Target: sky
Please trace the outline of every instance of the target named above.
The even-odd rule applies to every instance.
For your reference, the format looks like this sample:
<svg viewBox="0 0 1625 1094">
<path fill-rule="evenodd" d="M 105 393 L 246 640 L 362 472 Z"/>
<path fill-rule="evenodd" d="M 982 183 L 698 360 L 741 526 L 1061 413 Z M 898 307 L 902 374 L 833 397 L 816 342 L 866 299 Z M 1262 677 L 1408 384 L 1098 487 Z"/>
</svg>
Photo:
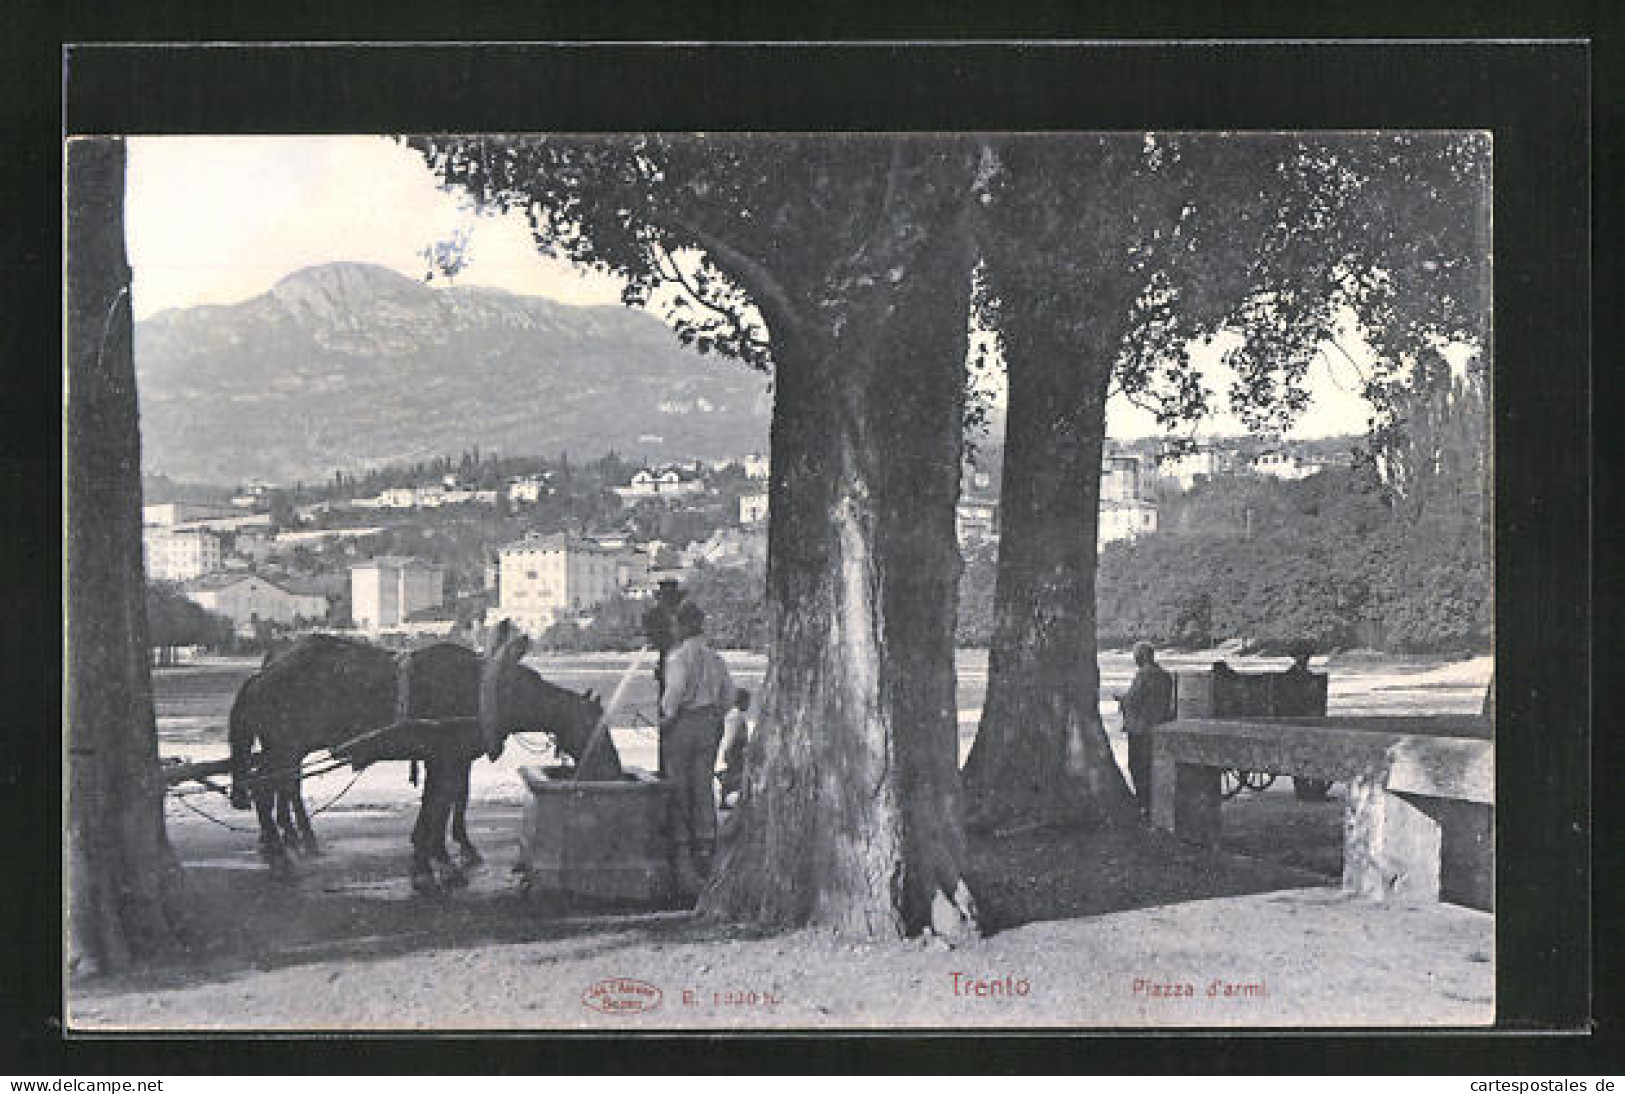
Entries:
<svg viewBox="0 0 1625 1094">
<path fill-rule="evenodd" d="M 486 286 L 578 304 L 614 304 L 620 300 L 617 280 L 538 255 L 522 215 L 479 216 L 442 189 L 417 153 L 381 136 L 211 136 L 130 138 L 125 225 L 137 319 L 168 308 L 237 302 L 262 293 L 298 269 L 333 261 L 369 261 L 421 279 L 428 267 L 421 250 L 459 230 L 469 232 L 471 259 L 457 283 Z M 1290 435 L 1303 438 L 1363 432 L 1368 415 L 1354 368 L 1333 351 L 1317 362 L 1308 380 L 1314 401 Z M 1120 439 L 1161 433 L 1151 416 L 1115 398 L 1108 411 L 1108 435 Z M 1221 394 L 1229 381 L 1216 346 L 1203 363 L 1209 386 Z M 1204 422 L 1197 435 L 1239 433 L 1242 426 L 1226 413 Z M 1345 344 L 1356 359 L 1369 355 L 1359 344 Z"/>
</svg>

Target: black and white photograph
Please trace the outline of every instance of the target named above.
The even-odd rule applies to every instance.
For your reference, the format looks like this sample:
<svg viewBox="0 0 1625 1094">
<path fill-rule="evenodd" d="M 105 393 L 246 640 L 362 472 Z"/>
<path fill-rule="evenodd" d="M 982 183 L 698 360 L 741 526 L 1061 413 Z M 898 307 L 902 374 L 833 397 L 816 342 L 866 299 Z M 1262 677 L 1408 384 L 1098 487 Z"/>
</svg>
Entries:
<svg viewBox="0 0 1625 1094">
<path fill-rule="evenodd" d="M 64 987 L 68 1028 L 81 1032 L 1490 1026 L 1496 1002 L 1491 133 L 1469 130 L 1080 132 L 78 136 L 65 144 L 67 678 Z"/>
</svg>

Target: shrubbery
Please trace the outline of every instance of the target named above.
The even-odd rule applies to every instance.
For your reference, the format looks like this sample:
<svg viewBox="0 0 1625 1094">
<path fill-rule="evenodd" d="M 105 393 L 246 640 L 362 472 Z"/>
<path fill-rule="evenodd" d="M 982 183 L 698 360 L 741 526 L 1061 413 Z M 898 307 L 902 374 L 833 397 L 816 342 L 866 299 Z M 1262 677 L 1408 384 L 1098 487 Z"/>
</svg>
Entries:
<svg viewBox="0 0 1625 1094">
<path fill-rule="evenodd" d="M 1163 534 L 1107 545 L 1100 555 L 1097 579 L 1097 636 L 1104 647 L 1123 647 L 1142 639 L 1177 648 L 1204 648 L 1237 639 L 1255 652 L 1284 653 L 1293 639 L 1310 638 L 1323 650 L 1367 646 L 1397 652 L 1462 652 L 1489 648 L 1493 594 L 1480 522 L 1477 482 L 1466 471 L 1455 489 L 1435 489 L 1421 505 L 1389 498 L 1370 467 L 1329 470 L 1297 483 L 1241 476 L 1204 483 L 1188 494 L 1163 499 Z M 987 645 L 993 636 L 996 547 L 981 545 L 967 548 L 960 595 L 958 639 L 962 645 Z"/>
<path fill-rule="evenodd" d="M 1242 488 L 1256 505 L 1244 528 L 1153 536 L 1134 543 L 1111 544 L 1102 553 L 1097 587 L 1098 635 L 1104 645 L 1126 645 L 1139 638 L 1181 647 L 1203 647 L 1238 639 L 1261 652 L 1282 652 L 1294 638 L 1308 638 L 1324 649 L 1372 646 L 1397 652 L 1453 652 L 1488 648 L 1492 589 L 1474 499 L 1461 496 L 1453 506 L 1440 499 L 1429 513 L 1395 512 L 1370 470 L 1336 470 L 1299 483 L 1248 483 Z M 1222 481 L 1207 485 L 1193 504 L 1211 505 L 1233 487 Z"/>
</svg>

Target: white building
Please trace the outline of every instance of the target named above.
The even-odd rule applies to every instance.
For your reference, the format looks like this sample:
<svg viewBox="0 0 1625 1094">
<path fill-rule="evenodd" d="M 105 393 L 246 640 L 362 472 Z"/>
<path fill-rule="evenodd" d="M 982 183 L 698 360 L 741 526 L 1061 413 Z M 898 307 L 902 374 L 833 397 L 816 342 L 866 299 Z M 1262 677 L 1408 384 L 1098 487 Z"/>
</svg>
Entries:
<svg viewBox="0 0 1625 1094">
<path fill-rule="evenodd" d="M 693 496 L 705 492 L 705 484 L 692 470 L 673 466 L 658 469 L 644 468 L 635 473 L 627 486 L 615 487 L 615 492 L 629 505 L 645 499 L 667 499 Z"/>
<path fill-rule="evenodd" d="M 221 569 L 223 561 L 220 538 L 211 531 L 180 529 L 158 526 L 144 529 L 144 555 L 148 579 L 166 581 L 186 581 Z"/>
<path fill-rule="evenodd" d="M 740 495 L 738 502 L 738 517 L 740 525 L 753 526 L 765 523 L 768 519 L 769 505 L 769 494 L 763 493 Z"/>
<path fill-rule="evenodd" d="M 536 638 L 560 619 L 591 609 L 617 595 L 621 588 L 623 553 L 563 532 L 550 535 L 530 536 L 502 548 L 499 553 L 499 616 L 511 619 L 516 627 Z"/>
<path fill-rule="evenodd" d="M 1125 501 L 1101 501 L 1097 538 L 1097 546 L 1102 547 L 1111 542 L 1125 540 L 1131 541 L 1145 535 L 1155 534 L 1158 526 L 1158 509 L 1156 503 L 1136 498 Z"/>
<path fill-rule="evenodd" d="M 769 476 L 770 462 L 768 455 L 753 453 L 745 456 L 739 461 L 747 476 L 754 479 L 765 479 Z"/>
<path fill-rule="evenodd" d="M 1300 460 L 1296 454 L 1283 450 L 1272 450 L 1258 454 L 1249 463 L 1250 469 L 1255 473 L 1289 481 L 1301 480 L 1308 477 L 1319 469 Z"/>
<path fill-rule="evenodd" d="M 247 484 L 241 493 L 231 498 L 232 506 L 243 509 L 254 509 L 269 505 L 270 500 L 269 496 L 272 486 L 267 483 L 256 481 Z"/>
<path fill-rule="evenodd" d="M 1100 488 L 1100 497 L 1103 503 L 1123 503 L 1135 501 L 1143 497 L 1142 489 L 1143 485 L 1140 473 L 1140 461 L 1136 456 L 1128 455 L 1107 454 L 1103 459 Z"/>
<path fill-rule="evenodd" d="M 1211 446 L 1202 446 L 1191 451 L 1179 454 L 1165 452 L 1158 457 L 1157 474 L 1162 479 L 1176 482 L 1182 491 L 1190 491 L 1199 481 L 1216 477 L 1221 469 L 1219 452 Z"/>
<path fill-rule="evenodd" d="M 252 635 L 256 623 L 264 622 L 291 626 L 299 621 L 320 622 L 326 619 L 328 608 L 327 598 L 318 594 L 293 592 L 256 574 L 206 576 L 186 585 L 184 594 L 208 611 L 231 619 L 239 633 Z"/>
<path fill-rule="evenodd" d="M 445 571 L 443 567 L 417 559 L 394 556 L 382 556 L 351 567 L 351 616 L 357 629 L 373 633 L 397 629 L 416 613 L 444 605 Z"/>
<path fill-rule="evenodd" d="M 546 474 L 535 474 L 511 478 L 506 485 L 506 496 L 510 502 L 528 504 L 534 504 L 551 492 Z"/>
</svg>

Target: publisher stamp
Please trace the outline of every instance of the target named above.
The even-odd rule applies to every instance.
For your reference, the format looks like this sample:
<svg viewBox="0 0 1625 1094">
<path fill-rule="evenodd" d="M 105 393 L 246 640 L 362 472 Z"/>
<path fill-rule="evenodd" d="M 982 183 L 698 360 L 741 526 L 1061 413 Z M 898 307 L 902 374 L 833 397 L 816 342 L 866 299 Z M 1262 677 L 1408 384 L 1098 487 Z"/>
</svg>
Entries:
<svg viewBox="0 0 1625 1094">
<path fill-rule="evenodd" d="M 639 980 L 628 978 L 609 978 L 592 983 L 582 995 L 582 1006 L 603 1014 L 616 1016 L 643 1013 L 658 1009 L 662 999 L 662 992 L 658 987 Z"/>
</svg>

